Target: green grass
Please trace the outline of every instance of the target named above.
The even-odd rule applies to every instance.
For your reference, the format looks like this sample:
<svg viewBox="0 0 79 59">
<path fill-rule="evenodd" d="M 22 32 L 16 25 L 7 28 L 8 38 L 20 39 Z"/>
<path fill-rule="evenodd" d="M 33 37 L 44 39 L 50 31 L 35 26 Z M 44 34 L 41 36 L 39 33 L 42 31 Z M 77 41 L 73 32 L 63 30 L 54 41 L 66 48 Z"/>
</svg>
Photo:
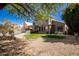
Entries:
<svg viewBox="0 0 79 59">
<path fill-rule="evenodd" d="M 48 35 L 46 34 L 31 34 L 29 35 L 24 36 L 29 40 L 30 39 L 34 39 L 34 40 L 40 37 Z"/>
<path fill-rule="evenodd" d="M 62 39 L 66 37 L 62 36 L 54 35 L 42 34 L 38 34 L 34 33 L 36 34 L 25 35 L 25 37 L 29 40 L 35 40 L 40 37 L 44 38 L 55 39 Z"/>
<path fill-rule="evenodd" d="M 65 36 L 53 35 L 46 35 L 48 36 L 44 36 L 42 37 L 49 38 L 60 39 L 66 38 L 65 37 Z"/>
</svg>

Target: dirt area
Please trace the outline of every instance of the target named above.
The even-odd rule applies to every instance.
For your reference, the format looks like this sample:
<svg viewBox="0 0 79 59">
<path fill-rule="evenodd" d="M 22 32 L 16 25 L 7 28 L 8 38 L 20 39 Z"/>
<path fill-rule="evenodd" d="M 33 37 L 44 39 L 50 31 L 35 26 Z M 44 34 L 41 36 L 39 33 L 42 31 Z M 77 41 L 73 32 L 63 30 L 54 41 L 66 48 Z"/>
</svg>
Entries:
<svg viewBox="0 0 79 59">
<path fill-rule="evenodd" d="M 79 45 L 67 44 L 65 44 L 61 42 L 50 43 L 38 42 L 32 42 L 30 45 L 31 49 L 27 51 L 29 55 L 33 55 L 37 56 L 35 55 L 40 56 L 68 56 L 75 55 L 79 55 Z"/>
<path fill-rule="evenodd" d="M 79 56 L 79 44 L 75 41 L 73 36 L 67 36 L 67 38 L 62 40 L 57 41 L 59 40 L 52 40 L 51 42 L 49 41 L 44 41 L 47 39 L 43 38 L 38 38 L 38 40 L 36 41 L 28 41 L 20 39 L 12 40 L 0 40 L 0 56 L 71 56 L 76 55 L 74 56 Z"/>
</svg>

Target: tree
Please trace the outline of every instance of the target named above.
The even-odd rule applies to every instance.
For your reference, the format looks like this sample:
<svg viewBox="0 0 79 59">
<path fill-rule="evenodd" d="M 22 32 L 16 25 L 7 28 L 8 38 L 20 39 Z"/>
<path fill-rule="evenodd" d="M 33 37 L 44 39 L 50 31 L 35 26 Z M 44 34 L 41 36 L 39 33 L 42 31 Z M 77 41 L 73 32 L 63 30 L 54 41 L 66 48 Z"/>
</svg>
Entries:
<svg viewBox="0 0 79 59">
<path fill-rule="evenodd" d="M 62 15 L 63 20 L 64 20 L 67 25 L 69 29 L 69 31 L 71 31 L 73 33 L 79 34 L 79 4 L 70 4 L 64 11 Z M 76 36 L 76 39 L 78 42 L 78 38 L 77 40 L 78 36 Z"/>
<path fill-rule="evenodd" d="M 19 3 L 17 4 L 7 4 L 7 5 L 4 9 L 8 10 L 11 14 L 15 14 L 14 13 L 24 19 L 26 20 L 28 20 L 26 19 L 31 17 L 33 20 L 33 18 L 36 19 L 36 16 L 39 15 L 51 16 L 49 15 L 52 13 L 56 13 L 58 7 L 63 5 L 61 4 L 56 3 L 58 4 L 55 3 L 45 3 L 41 4 L 43 3 L 37 3 L 39 4 L 35 3 L 37 4 L 32 3 L 28 3 L 24 4 L 26 3 L 21 4 L 23 3 Z M 45 16 L 43 16 L 43 17 L 44 17 Z"/>
<path fill-rule="evenodd" d="M 13 32 L 13 26 L 10 25 L 12 24 L 9 20 L 5 19 L 1 22 L 3 22 L 2 26 L 0 26 L 1 27 L 1 31 L 4 37 L 6 33 L 12 34 L 10 35 L 13 36 L 12 33 L 13 35 L 14 30 Z"/>
<path fill-rule="evenodd" d="M 55 14 L 60 6 L 63 6 L 63 4 L 57 3 L 35 3 L 37 4 L 33 3 L 20 3 L 16 4 L 7 4 L 4 9 L 8 10 L 10 13 L 11 14 L 16 14 L 16 16 L 18 16 L 23 19 L 26 20 L 28 20 L 28 18 L 32 18 L 33 20 L 33 24 L 34 22 L 34 21 L 38 21 L 41 20 L 39 21 L 46 20 L 50 20 L 50 14 Z M 50 29 L 49 28 L 49 30 L 50 30 Z"/>
<path fill-rule="evenodd" d="M 38 15 L 42 14 L 46 16 L 50 16 L 51 13 L 56 13 L 57 10 L 59 6 L 62 6 L 64 4 L 56 3 L 58 4 L 54 3 L 35 3 L 37 4 L 33 3 L 23 3 L 13 4 L 15 3 L 9 4 L 10 3 L 6 4 L 0 4 L 0 9 L 3 8 L 1 9 L 5 9 L 9 11 L 11 13 L 9 14 L 14 14 L 14 13 L 22 18 L 28 19 L 26 18 L 31 17 L 35 17 L 38 13 Z M 2 7 L 1 8 L 1 6 L 2 6 Z"/>
<path fill-rule="evenodd" d="M 64 4 L 56 3 L 23 3 L 13 4 L 15 3 L 9 4 L 10 3 L 6 4 L 1 4 L 2 7 L 3 5 L 2 9 L 5 9 L 9 11 L 10 14 L 15 14 L 15 15 L 20 17 L 21 18 L 25 20 L 28 20 L 28 18 L 32 18 L 34 20 L 32 21 L 41 20 L 49 19 L 51 13 L 52 14 L 53 14 L 57 12 L 58 7 L 62 6 Z M 3 8 L 3 7 L 4 7 L 5 8 Z M 39 18 L 39 16 L 40 16 L 40 17 Z"/>
</svg>

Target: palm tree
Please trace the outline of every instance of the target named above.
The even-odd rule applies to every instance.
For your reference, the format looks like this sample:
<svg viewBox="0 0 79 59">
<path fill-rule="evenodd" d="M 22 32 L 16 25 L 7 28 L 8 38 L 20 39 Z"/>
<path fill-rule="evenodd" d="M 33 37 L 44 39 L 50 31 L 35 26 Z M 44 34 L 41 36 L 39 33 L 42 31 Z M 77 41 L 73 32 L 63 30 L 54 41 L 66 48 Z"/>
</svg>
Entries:
<svg viewBox="0 0 79 59">
<path fill-rule="evenodd" d="M 28 19 L 26 18 L 32 18 L 34 23 L 34 21 L 43 20 L 49 20 L 50 16 L 50 14 L 55 14 L 56 13 L 58 8 L 64 4 L 56 3 L 35 3 L 37 4 L 33 3 L 20 3 L 16 4 L 12 3 L 14 4 L 7 4 L 4 9 L 8 10 L 10 13 L 11 14 L 16 14 L 16 16 L 18 16 L 23 19 L 26 20 Z"/>
<path fill-rule="evenodd" d="M 40 14 L 47 16 L 50 16 L 50 13 L 56 13 L 58 7 L 62 6 L 64 4 L 54 3 L 35 3 L 37 4 L 31 3 L 20 3 L 16 4 L 7 4 L 4 9 L 6 9 L 11 13 L 9 14 L 14 14 L 14 13 L 21 17 L 21 18 L 25 19 L 30 18 L 30 17 L 35 19 L 37 15 L 41 15 Z"/>
</svg>

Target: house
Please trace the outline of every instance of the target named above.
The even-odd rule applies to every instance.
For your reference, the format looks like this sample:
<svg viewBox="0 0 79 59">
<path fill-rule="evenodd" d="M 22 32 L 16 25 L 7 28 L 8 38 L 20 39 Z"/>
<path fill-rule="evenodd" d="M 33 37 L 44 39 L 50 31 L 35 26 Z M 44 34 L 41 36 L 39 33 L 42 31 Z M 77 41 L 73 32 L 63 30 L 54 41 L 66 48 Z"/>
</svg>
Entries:
<svg viewBox="0 0 79 59">
<path fill-rule="evenodd" d="M 22 27 L 22 31 L 31 30 L 32 28 L 32 23 L 28 22 L 25 21 Z"/>
<path fill-rule="evenodd" d="M 37 20 L 39 21 L 34 21 L 33 26 L 33 30 L 36 32 L 38 32 L 42 33 L 43 32 L 44 34 L 45 30 L 45 27 L 48 26 L 48 20 L 41 20 L 43 21 Z"/>
<path fill-rule="evenodd" d="M 51 30 L 50 28 L 51 33 L 57 33 L 61 32 L 64 33 L 64 29 L 65 25 L 63 22 L 55 21 L 57 20 L 52 19 L 51 26 Z"/>
<path fill-rule="evenodd" d="M 40 21 L 40 20 L 34 22 L 33 25 L 33 30 L 34 28 L 35 32 L 42 33 L 52 33 L 50 34 L 54 33 L 57 33 L 62 32 L 63 34 L 65 25 L 63 22 L 56 21 L 54 18 L 50 18 L 49 20 L 44 20 Z"/>
</svg>

